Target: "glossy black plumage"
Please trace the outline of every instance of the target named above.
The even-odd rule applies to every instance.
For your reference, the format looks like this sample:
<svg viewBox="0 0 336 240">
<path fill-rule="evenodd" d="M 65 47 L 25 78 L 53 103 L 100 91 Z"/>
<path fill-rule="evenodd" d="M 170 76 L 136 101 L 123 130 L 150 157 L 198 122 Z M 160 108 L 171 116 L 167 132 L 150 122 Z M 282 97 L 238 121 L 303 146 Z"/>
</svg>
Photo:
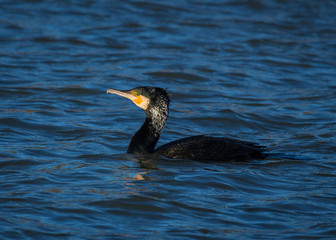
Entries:
<svg viewBox="0 0 336 240">
<path fill-rule="evenodd" d="M 199 135 L 185 138 L 171 142 L 167 144 L 163 145 L 155 150 L 155 154 L 161 155 L 169 158 L 180 159 L 186 159 L 202 161 L 215 161 L 238 160 L 261 159 L 265 159 L 265 155 L 263 152 L 261 147 L 255 144 L 250 142 L 242 141 L 237 140 L 228 138 L 214 137 L 203 135 Z"/>
<path fill-rule="evenodd" d="M 126 91 L 121 91 L 109 88 L 108 92 L 126 97 L 132 100 L 136 105 L 140 107 L 145 111 L 146 117 L 145 121 L 141 128 L 133 136 L 128 148 L 127 153 L 138 154 L 151 154 L 164 156 L 168 158 L 179 159 L 186 159 L 202 161 L 217 161 L 240 160 L 263 159 L 267 156 L 263 153 L 263 148 L 253 143 L 234 139 L 218 137 L 212 137 L 204 135 L 189 137 L 174 141 L 161 146 L 155 150 L 155 146 L 159 138 L 168 116 L 169 110 L 169 99 L 167 91 L 161 88 L 147 87 L 140 87 Z"/>
</svg>

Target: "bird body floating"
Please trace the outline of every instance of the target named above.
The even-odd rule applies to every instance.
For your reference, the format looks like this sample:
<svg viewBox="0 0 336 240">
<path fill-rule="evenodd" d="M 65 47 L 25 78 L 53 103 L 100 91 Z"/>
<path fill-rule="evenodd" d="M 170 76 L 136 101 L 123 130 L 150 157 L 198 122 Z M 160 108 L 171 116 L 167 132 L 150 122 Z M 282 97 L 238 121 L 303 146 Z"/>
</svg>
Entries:
<svg viewBox="0 0 336 240">
<path fill-rule="evenodd" d="M 168 117 L 170 100 L 166 89 L 146 86 L 148 87 L 139 87 L 129 90 L 124 90 L 108 89 L 107 93 L 115 94 L 129 99 L 137 106 L 144 110 L 146 117 L 145 121 L 142 126 L 135 134 L 132 138 L 127 149 L 127 153 L 134 154 L 151 154 L 176 159 L 185 159 L 201 161 L 222 161 L 263 159 L 267 156 L 264 153 L 264 148 L 253 143 L 224 137 L 212 137 L 204 135 L 193 136 L 174 141 L 163 145 L 155 150 L 156 144 L 160 137 L 161 132 L 164 127 Z"/>
</svg>

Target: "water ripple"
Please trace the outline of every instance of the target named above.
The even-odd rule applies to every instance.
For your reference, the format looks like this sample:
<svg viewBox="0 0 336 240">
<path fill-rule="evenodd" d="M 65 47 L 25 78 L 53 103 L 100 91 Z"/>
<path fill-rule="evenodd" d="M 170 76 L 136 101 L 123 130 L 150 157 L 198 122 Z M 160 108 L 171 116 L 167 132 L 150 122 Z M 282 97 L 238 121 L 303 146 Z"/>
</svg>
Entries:
<svg viewBox="0 0 336 240">
<path fill-rule="evenodd" d="M 1 237 L 9 239 L 44 238 L 109 239 L 142 238 L 151 239 L 234 239 L 241 238 L 256 239 L 333 238 L 335 234 L 335 125 L 335 38 L 335 1 L 230 1 L 220 2 L 195 0 L 163 2 L 130 0 L 117 2 L 95 1 L 2 1 L 0 12 L 0 41 L 2 45 L 0 57 L 0 114 L 0 211 Z M 134 156 L 125 153 L 130 139 L 143 122 L 146 115 L 132 103 L 106 94 L 108 88 L 129 89 L 143 84 L 167 88 L 171 98 L 170 116 L 158 145 L 194 134 L 209 134 L 253 141 L 266 146 L 270 155 L 266 161 L 209 163 Z"/>
</svg>

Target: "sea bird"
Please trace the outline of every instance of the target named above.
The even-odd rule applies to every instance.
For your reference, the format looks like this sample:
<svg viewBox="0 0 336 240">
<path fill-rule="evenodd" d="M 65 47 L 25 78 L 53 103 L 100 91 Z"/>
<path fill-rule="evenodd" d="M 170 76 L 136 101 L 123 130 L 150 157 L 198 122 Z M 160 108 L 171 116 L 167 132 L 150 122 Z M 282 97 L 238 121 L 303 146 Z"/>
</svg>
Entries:
<svg viewBox="0 0 336 240">
<path fill-rule="evenodd" d="M 163 145 L 155 149 L 155 147 L 160 137 L 161 132 L 165 125 L 168 117 L 170 100 L 167 91 L 164 89 L 156 87 L 145 86 L 136 88 L 129 90 L 124 90 L 108 89 L 107 93 L 115 94 L 129 99 L 137 106 L 144 110 L 146 117 L 145 121 L 139 130 L 135 133 L 130 142 L 127 151 L 130 154 L 149 154 L 157 156 L 163 156 L 167 158 L 178 159 L 185 159 L 201 161 L 231 161 L 236 160 L 240 161 L 258 159 L 263 159 L 267 156 L 264 152 L 264 148 L 254 143 L 225 137 L 213 137 L 205 135 L 200 135 L 183 138 Z"/>
</svg>

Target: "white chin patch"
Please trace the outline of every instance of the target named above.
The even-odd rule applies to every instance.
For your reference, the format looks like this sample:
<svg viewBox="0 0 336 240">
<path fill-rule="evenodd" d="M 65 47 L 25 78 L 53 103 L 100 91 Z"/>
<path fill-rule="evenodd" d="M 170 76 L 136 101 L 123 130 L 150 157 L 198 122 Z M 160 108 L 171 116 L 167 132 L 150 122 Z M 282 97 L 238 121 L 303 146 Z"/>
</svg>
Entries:
<svg viewBox="0 0 336 240">
<path fill-rule="evenodd" d="M 148 107 L 150 101 L 147 97 L 141 96 L 140 96 L 142 100 L 143 101 L 139 104 L 136 104 L 136 105 L 144 110 L 146 110 Z"/>
</svg>

